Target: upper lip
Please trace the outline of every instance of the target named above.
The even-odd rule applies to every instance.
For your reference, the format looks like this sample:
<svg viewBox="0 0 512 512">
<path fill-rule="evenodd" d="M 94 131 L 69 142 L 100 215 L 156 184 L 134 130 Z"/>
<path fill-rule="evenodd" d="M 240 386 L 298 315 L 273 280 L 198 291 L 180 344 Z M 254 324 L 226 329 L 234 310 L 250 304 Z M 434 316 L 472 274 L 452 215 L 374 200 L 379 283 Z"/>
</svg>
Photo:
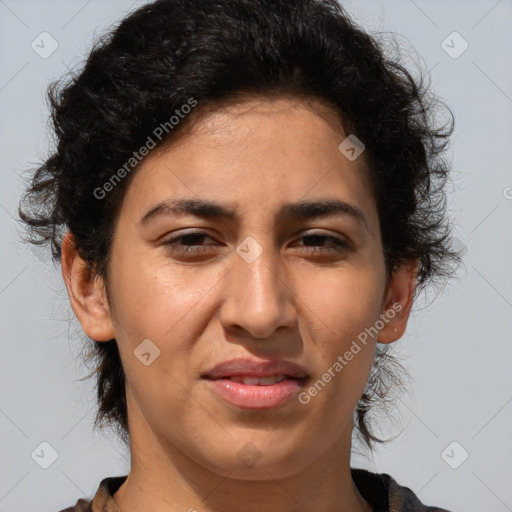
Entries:
<svg viewBox="0 0 512 512">
<path fill-rule="evenodd" d="M 241 359 L 234 359 L 220 363 L 207 372 L 203 377 L 214 379 L 236 376 L 263 377 L 278 375 L 282 375 L 298 379 L 304 378 L 308 376 L 299 365 L 282 359 L 266 360 L 260 360 L 243 358 Z"/>
</svg>

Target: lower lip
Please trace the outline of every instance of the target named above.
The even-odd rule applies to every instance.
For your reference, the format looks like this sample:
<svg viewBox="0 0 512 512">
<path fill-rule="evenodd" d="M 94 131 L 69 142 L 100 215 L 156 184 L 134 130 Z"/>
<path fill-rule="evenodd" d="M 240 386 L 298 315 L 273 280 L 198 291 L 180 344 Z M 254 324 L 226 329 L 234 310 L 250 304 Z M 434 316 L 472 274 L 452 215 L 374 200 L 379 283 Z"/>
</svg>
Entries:
<svg viewBox="0 0 512 512">
<path fill-rule="evenodd" d="M 225 400 L 231 404 L 246 409 L 266 409 L 280 406 L 295 397 L 304 386 L 304 379 L 286 379 L 280 382 L 270 385 L 247 385 L 227 379 L 206 379 L 212 390 Z"/>
</svg>

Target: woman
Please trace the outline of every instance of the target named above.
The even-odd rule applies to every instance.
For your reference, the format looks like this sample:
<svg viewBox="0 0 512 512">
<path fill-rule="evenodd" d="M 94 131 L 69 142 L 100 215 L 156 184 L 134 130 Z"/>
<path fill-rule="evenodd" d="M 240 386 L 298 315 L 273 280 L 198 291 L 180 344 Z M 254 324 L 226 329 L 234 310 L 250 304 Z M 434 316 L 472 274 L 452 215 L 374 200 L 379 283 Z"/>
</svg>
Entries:
<svg viewBox="0 0 512 512">
<path fill-rule="evenodd" d="M 442 155 L 454 125 L 442 129 L 431 126 L 433 98 L 399 63 L 386 60 L 377 42 L 356 26 L 333 0 L 185 0 L 158 0 L 133 12 L 93 49 L 82 71 L 49 89 L 58 149 L 38 170 L 19 210 L 36 243 L 50 242 L 61 267 L 72 308 L 93 345 L 97 365 L 98 414 L 95 423 L 113 425 L 131 450 L 131 468 L 128 475 L 103 478 L 93 500 L 80 499 L 65 511 L 286 511 L 444 511 L 421 503 L 415 494 L 390 476 L 349 467 L 353 433 L 371 449 L 380 440 L 370 429 L 368 410 L 387 397 L 386 378 L 390 373 L 388 347 L 403 335 L 415 297 L 427 285 L 451 272 L 460 256 L 450 249 L 443 188 L 449 169 Z"/>
</svg>

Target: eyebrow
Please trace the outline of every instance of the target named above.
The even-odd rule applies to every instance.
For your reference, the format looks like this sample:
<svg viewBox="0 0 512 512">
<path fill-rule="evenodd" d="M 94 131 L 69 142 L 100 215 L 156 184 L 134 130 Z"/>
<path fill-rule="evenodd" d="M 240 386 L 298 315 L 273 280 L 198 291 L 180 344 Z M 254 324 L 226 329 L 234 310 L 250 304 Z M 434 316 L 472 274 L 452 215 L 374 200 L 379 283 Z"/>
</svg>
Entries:
<svg viewBox="0 0 512 512">
<path fill-rule="evenodd" d="M 348 215 L 357 221 L 369 230 L 368 220 L 361 209 L 346 202 L 336 199 L 327 198 L 316 200 L 303 200 L 292 203 L 287 203 L 281 206 L 276 214 L 276 221 L 300 220 L 338 215 Z M 187 199 L 183 198 L 163 201 L 150 209 L 139 221 L 139 225 L 145 225 L 162 215 L 172 215 L 177 217 L 191 215 L 207 219 L 236 220 L 236 211 L 225 204 L 194 198 Z"/>
</svg>

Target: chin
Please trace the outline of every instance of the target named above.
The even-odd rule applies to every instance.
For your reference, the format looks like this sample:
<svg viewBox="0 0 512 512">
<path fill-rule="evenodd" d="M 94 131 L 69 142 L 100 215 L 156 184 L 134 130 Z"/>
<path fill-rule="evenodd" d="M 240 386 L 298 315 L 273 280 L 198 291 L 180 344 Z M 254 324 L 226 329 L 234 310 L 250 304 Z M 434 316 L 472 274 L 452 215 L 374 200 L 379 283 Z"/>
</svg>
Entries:
<svg viewBox="0 0 512 512">
<path fill-rule="evenodd" d="M 257 450 L 252 443 L 247 443 L 244 447 L 233 454 L 227 454 L 225 450 L 221 457 L 215 456 L 209 460 L 204 460 L 204 453 L 202 454 L 203 458 L 202 465 L 213 472 L 234 479 L 253 481 L 262 481 L 272 479 L 284 479 L 292 476 L 302 469 L 302 465 L 296 457 L 298 451 L 295 451 L 295 457 L 291 456 L 283 456 L 279 459 L 279 454 L 274 450 L 268 450 L 269 455 L 267 456 L 261 451 Z"/>
</svg>

